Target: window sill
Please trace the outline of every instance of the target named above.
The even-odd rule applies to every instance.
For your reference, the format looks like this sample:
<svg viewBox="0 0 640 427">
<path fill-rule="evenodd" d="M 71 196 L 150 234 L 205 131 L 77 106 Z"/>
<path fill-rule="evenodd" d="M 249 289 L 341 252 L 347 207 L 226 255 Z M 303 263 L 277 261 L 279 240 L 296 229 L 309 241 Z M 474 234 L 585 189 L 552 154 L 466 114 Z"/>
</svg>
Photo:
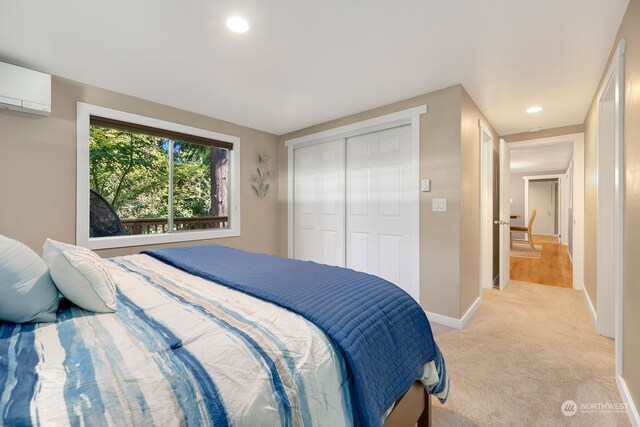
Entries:
<svg viewBox="0 0 640 427">
<path fill-rule="evenodd" d="M 240 231 L 233 229 L 226 229 L 222 230 L 193 231 L 187 231 L 161 234 L 145 235 L 123 236 L 104 237 L 90 238 L 85 241 L 78 239 L 77 244 L 93 250 L 102 249 L 110 249 L 136 246 L 193 241 L 219 238 L 236 237 L 240 236 Z"/>
</svg>

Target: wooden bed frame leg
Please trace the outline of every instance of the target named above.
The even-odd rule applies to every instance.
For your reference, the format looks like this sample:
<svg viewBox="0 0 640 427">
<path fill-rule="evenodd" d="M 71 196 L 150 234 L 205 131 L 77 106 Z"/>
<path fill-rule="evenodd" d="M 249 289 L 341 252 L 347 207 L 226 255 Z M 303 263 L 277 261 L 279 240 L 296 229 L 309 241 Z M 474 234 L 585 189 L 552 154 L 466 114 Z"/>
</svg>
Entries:
<svg viewBox="0 0 640 427">
<path fill-rule="evenodd" d="M 431 404 L 431 396 L 427 393 L 425 393 L 425 397 L 426 401 L 425 404 L 425 408 L 423 412 L 418 421 L 418 427 L 431 427 L 431 415 L 432 411 Z"/>
<path fill-rule="evenodd" d="M 431 398 L 420 381 L 416 381 L 410 388 L 401 398 L 397 400 L 393 409 L 385 421 L 383 427 L 414 427 L 417 421 L 418 427 L 431 427 Z"/>
</svg>

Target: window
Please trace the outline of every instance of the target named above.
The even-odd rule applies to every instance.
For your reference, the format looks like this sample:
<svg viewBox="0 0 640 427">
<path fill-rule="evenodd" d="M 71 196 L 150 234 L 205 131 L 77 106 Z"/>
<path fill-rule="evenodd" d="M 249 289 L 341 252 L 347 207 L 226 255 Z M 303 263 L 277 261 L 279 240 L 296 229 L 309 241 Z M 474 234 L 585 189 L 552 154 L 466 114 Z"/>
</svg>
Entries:
<svg viewBox="0 0 640 427">
<path fill-rule="evenodd" d="M 237 193 L 239 186 L 239 138 L 86 104 L 78 103 L 78 166 L 77 243 L 95 249 L 234 236 L 239 235 L 239 198 Z"/>
</svg>

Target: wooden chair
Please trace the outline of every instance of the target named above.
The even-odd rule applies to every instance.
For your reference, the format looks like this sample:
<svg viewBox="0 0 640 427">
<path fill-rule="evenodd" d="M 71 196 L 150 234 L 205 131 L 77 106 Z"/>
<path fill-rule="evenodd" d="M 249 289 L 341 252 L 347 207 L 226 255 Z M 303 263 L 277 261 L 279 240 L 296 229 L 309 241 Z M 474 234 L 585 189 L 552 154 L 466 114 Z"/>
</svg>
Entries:
<svg viewBox="0 0 640 427">
<path fill-rule="evenodd" d="M 534 243 L 533 245 L 532 225 L 535 219 L 537 212 L 538 211 L 534 209 L 529 219 L 528 225 L 527 227 L 513 226 L 510 227 L 511 243 L 511 247 L 513 242 L 512 235 L 514 231 L 527 233 L 528 242 L 531 250 L 535 250 Z"/>
</svg>

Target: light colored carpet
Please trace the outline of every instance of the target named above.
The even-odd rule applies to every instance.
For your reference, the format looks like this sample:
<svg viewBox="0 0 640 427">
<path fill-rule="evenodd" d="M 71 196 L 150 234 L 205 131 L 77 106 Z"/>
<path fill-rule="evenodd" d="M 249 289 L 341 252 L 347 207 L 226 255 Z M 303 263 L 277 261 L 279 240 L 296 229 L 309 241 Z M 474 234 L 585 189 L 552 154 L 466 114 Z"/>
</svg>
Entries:
<svg viewBox="0 0 640 427">
<path fill-rule="evenodd" d="M 531 250 L 528 242 L 517 241 L 513 241 L 513 244 L 510 249 L 510 256 L 529 258 L 537 259 L 541 259 L 542 249 L 542 244 L 534 244 L 535 251 Z"/>
<path fill-rule="evenodd" d="M 445 406 L 433 399 L 433 426 L 629 426 L 630 422 L 626 413 L 583 413 L 580 404 L 623 404 L 614 380 L 614 340 L 597 335 L 581 291 L 517 282 L 512 282 L 503 290 L 484 290 L 482 305 L 464 330 L 457 330 L 433 324 L 436 341 L 444 355 L 451 379 L 450 397 Z M 561 413 L 561 403 L 570 399 L 577 403 L 578 413 L 570 418 Z"/>
</svg>

